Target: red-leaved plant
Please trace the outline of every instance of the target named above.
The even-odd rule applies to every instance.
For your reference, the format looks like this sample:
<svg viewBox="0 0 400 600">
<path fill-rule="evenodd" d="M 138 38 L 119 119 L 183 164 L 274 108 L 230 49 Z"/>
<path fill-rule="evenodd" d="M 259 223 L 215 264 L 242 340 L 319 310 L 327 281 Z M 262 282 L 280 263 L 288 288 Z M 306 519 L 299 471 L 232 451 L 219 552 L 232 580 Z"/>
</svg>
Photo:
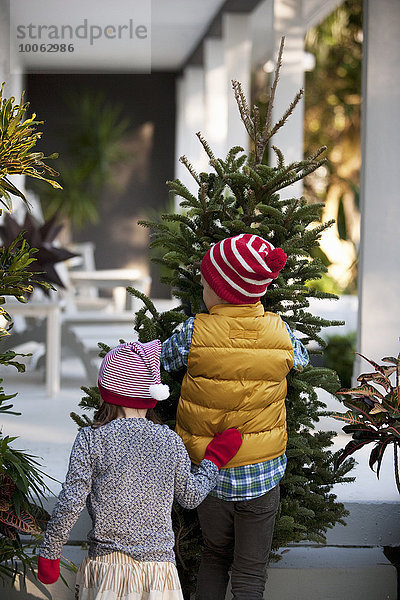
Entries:
<svg viewBox="0 0 400 600">
<path fill-rule="evenodd" d="M 397 488 L 400 494 L 399 458 L 398 453 L 400 442 L 400 390 L 399 386 L 400 372 L 400 354 L 396 357 L 384 357 L 381 361 L 388 364 L 379 364 L 359 354 L 364 359 L 374 368 L 374 372 L 361 374 L 357 379 L 359 383 L 358 387 L 347 389 L 340 389 L 336 394 L 342 396 L 350 396 L 350 398 L 340 399 L 349 410 L 345 413 L 331 413 L 331 417 L 348 423 L 342 428 L 345 432 L 352 435 L 352 439 L 340 453 L 336 463 L 338 467 L 348 456 L 371 442 L 374 446 L 370 454 L 369 465 L 373 471 L 375 464 L 378 479 L 385 449 L 393 443 L 394 455 L 394 473 Z M 395 379 L 394 385 L 390 378 L 393 374 Z M 381 390 L 374 386 L 380 386 Z"/>
</svg>

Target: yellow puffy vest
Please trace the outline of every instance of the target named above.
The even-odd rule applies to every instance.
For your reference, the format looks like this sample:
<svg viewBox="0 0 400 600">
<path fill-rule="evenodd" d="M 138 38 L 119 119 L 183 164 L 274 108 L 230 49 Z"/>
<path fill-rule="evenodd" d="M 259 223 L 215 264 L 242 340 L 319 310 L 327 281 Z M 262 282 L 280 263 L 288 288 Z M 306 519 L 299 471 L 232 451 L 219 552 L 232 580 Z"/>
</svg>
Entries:
<svg viewBox="0 0 400 600">
<path fill-rule="evenodd" d="M 287 439 L 285 399 L 287 388 L 286 377 L 294 362 L 293 347 L 285 325 L 278 315 L 264 311 L 263 305 L 259 302 L 255 304 L 240 305 L 222 304 L 212 307 L 209 314 L 198 314 L 195 318 L 193 336 L 188 359 L 187 372 L 182 383 L 181 394 L 178 406 L 176 431 L 182 439 L 193 462 L 198 465 L 204 457 L 206 447 L 216 433 L 232 427 L 239 428 L 244 441 L 237 454 L 226 466 L 231 467 L 259 463 L 279 456 L 285 452 Z"/>
</svg>

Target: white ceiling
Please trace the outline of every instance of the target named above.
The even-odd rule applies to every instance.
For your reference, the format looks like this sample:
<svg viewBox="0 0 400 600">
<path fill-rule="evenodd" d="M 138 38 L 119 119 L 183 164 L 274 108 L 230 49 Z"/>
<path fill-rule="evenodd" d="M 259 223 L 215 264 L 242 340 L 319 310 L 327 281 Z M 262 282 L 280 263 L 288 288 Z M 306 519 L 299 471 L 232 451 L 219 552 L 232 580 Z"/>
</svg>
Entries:
<svg viewBox="0 0 400 600">
<path fill-rule="evenodd" d="M 15 70 L 34 72 L 123 72 L 180 71 L 199 44 L 226 0 L 111 0 L 18 0 L 10 0 L 10 37 L 16 48 L 10 60 Z M 281 13 L 283 17 L 282 25 L 286 34 L 295 24 L 306 30 L 329 14 L 342 0 L 280 0 L 275 7 L 275 19 Z M 261 0 L 251 14 L 251 34 L 253 45 L 253 64 L 263 64 L 274 52 L 274 0 Z M 249 10 L 256 4 L 255 0 L 237 0 L 236 7 Z M 147 35 L 139 39 L 135 32 L 138 25 L 147 27 Z M 58 47 L 57 51 L 47 52 L 51 46 Z M 93 26 L 94 39 L 90 40 L 90 30 Z M 61 51 L 61 45 L 65 42 L 67 51 Z M 78 27 L 83 35 L 77 35 Z M 66 33 L 61 35 L 63 26 Z M 236 5 L 232 0 L 230 7 Z M 73 51 L 68 51 L 71 44 Z"/>
<path fill-rule="evenodd" d="M 152 70 L 178 70 L 187 60 L 202 38 L 213 18 L 219 11 L 225 0 L 152 0 Z"/>
<path fill-rule="evenodd" d="M 32 72 L 53 69 L 55 73 L 64 70 L 80 71 L 147 72 L 158 70 L 176 71 L 181 68 L 201 39 L 223 4 L 225 0 L 111 0 L 38 0 L 12 0 L 10 7 L 11 26 L 10 31 L 15 47 L 14 61 L 19 63 L 23 70 Z M 126 25 L 131 20 L 135 29 L 137 24 L 146 24 L 149 35 L 144 40 L 130 39 Z M 40 52 L 41 43 L 43 48 L 63 43 L 74 45 L 73 52 L 66 51 Z M 90 26 L 102 28 L 103 32 L 99 38 L 89 42 Z M 104 31 L 110 24 L 114 29 L 112 39 L 106 37 Z M 86 38 L 78 39 L 75 28 L 80 27 L 81 34 L 85 35 L 84 22 L 87 26 Z M 118 26 L 125 27 L 118 39 Z M 64 39 L 60 39 L 62 26 L 65 32 Z M 36 52 L 32 51 L 33 44 L 37 44 Z M 30 24 L 35 26 L 29 30 Z"/>
</svg>

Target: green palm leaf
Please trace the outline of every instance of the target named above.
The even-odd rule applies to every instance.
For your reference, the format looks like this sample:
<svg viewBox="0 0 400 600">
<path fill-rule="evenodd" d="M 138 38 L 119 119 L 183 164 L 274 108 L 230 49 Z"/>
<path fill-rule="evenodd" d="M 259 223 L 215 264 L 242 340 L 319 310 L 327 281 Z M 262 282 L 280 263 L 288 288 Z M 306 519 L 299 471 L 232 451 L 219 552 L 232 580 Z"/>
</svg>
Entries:
<svg viewBox="0 0 400 600">
<path fill-rule="evenodd" d="M 11 213 L 12 205 L 10 196 L 18 196 L 28 205 L 25 195 L 7 179 L 7 175 L 17 174 L 43 180 L 55 188 L 62 189 L 59 183 L 51 178 L 58 176 L 58 172 L 48 166 L 44 161 L 49 158 L 57 158 L 56 154 L 47 157 L 41 152 L 32 152 L 31 149 L 35 147 L 42 134 L 36 127 L 44 122 L 36 120 L 35 113 L 29 118 L 25 117 L 30 103 L 24 102 L 24 94 L 21 95 L 20 104 L 15 104 L 14 96 L 8 99 L 3 97 L 4 81 L 0 90 L 0 201 Z"/>
</svg>

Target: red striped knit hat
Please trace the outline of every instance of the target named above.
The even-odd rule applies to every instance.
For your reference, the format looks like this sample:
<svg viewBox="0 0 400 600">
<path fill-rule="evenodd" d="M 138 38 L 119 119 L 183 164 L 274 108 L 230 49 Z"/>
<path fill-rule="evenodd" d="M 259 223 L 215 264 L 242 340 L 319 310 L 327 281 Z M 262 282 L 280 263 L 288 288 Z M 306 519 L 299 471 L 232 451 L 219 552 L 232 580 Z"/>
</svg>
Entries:
<svg viewBox="0 0 400 600">
<path fill-rule="evenodd" d="M 287 257 L 282 248 L 276 248 L 270 243 L 257 235 L 247 234 L 242 234 L 222 240 L 211 247 L 203 258 L 201 265 L 201 272 L 205 280 L 219 297 L 232 304 L 245 304 L 256 303 L 265 294 L 269 283 L 278 277 L 280 270 L 284 267 Z"/>
<path fill-rule="evenodd" d="M 153 408 L 159 400 L 163 400 L 169 397 L 169 389 L 167 385 L 161 384 L 160 367 L 161 341 L 157 339 L 147 343 L 133 342 L 124 343 L 109 351 L 104 358 L 99 369 L 98 384 L 101 396 L 104 402 L 121 406 L 135 408 Z"/>
</svg>

